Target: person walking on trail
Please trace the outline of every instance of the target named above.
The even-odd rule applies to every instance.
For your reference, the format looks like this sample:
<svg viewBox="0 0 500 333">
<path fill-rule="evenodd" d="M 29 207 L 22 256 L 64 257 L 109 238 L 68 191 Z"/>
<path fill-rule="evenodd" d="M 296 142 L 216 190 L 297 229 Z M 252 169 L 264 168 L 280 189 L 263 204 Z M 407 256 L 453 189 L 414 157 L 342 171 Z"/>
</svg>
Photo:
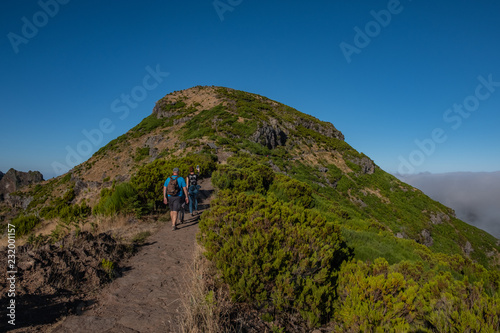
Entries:
<svg viewBox="0 0 500 333">
<path fill-rule="evenodd" d="M 181 209 L 181 202 L 183 192 L 185 195 L 185 202 L 188 203 L 189 202 L 187 190 L 187 185 L 184 179 L 179 176 L 179 168 L 173 168 L 173 175 L 167 178 L 164 183 L 163 193 L 164 199 L 164 203 L 169 205 L 170 211 L 170 215 L 172 222 L 172 230 L 177 230 L 177 222 L 178 214 Z"/>
<path fill-rule="evenodd" d="M 197 197 L 199 190 L 200 186 L 197 184 L 198 176 L 198 175 L 194 173 L 194 169 L 192 166 L 188 169 L 190 173 L 187 178 L 187 182 L 189 197 L 189 210 L 192 217 L 193 215 L 193 209 L 197 215 L 198 211 L 198 206 Z M 199 166 L 197 169 L 199 174 Z"/>
</svg>

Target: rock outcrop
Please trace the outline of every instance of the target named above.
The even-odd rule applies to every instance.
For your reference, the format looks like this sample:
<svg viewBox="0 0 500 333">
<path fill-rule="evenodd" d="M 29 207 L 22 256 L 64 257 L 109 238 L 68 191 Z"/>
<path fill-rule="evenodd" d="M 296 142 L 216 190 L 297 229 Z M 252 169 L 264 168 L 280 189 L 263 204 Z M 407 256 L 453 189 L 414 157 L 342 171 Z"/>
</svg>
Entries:
<svg viewBox="0 0 500 333">
<path fill-rule="evenodd" d="M 16 191 L 24 186 L 43 181 L 43 176 L 40 172 L 36 171 L 22 172 L 11 168 L 6 174 L 2 174 L 0 178 L 0 201 L 3 201 L 6 195 Z"/>
<path fill-rule="evenodd" d="M 432 246 L 434 241 L 429 230 L 425 229 L 421 232 L 420 236 L 421 236 L 418 242 L 428 247 L 430 247 Z"/>
<path fill-rule="evenodd" d="M 299 126 L 300 125 L 308 129 L 312 130 L 321 134 L 327 137 L 338 139 L 344 141 L 345 139 L 344 135 L 338 130 L 332 124 L 324 122 L 321 124 L 317 122 L 307 119 L 301 118 L 296 121 L 295 126 Z"/>
<path fill-rule="evenodd" d="M 285 146 L 287 140 L 287 136 L 285 132 L 279 128 L 265 123 L 262 127 L 258 128 L 256 132 L 252 135 L 251 140 L 264 146 L 270 149 L 274 149 L 279 146 Z"/>
<path fill-rule="evenodd" d="M 348 159 L 352 162 L 356 164 L 360 167 L 362 175 L 363 174 L 373 174 L 375 171 L 375 165 L 373 161 L 369 158 L 365 156 L 364 156 L 360 158 L 357 157 Z"/>
<path fill-rule="evenodd" d="M 437 212 L 434 214 L 430 213 L 430 220 L 432 224 L 441 224 L 445 222 L 449 222 L 450 221 L 450 217 L 446 214 L 442 212 Z"/>
</svg>

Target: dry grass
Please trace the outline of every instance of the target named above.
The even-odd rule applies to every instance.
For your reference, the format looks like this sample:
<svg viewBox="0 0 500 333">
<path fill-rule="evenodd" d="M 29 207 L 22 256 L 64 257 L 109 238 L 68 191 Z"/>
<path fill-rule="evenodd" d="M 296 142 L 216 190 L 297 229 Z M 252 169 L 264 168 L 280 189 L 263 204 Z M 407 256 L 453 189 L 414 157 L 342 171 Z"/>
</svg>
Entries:
<svg viewBox="0 0 500 333">
<path fill-rule="evenodd" d="M 104 216 L 98 215 L 89 217 L 87 221 L 81 228 L 82 231 L 87 231 L 95 233 L 109 233 L 116 239 L 128 242 L 140 233 L 148 232 L 152 234 L 160 228 L 163 223 L 155 220 L 147 221 L 144 219 L 138 219 L 133 215 L 116 214 L 112 216 Z"/>
<path fill-rule="evenodd" d="M 183 317 L 181 318 L 180 327 L 182 333 L 211 333 L 238 332 L 239 330 L 230 329 L 230 324 L 229 320 L 233 307 L 228 290 L 221 285 L 218 285 L 215 279 L 216 274 L 214 265 L 203 256 L 201 245 L 196 244 L 193 256 L 193 262 L 188 273 L 185 291 L 181 296 L 182 310 Z"/>
<path fill-rule="evenodd" d="M 49 236 L 55 233 L 61 237 L 63 237 L 78 230 L 90 232 L 95 234 L 104 233 L 110 233 L 116 239 L 125 242 L 130 242 L 139 234 L 149 233 L 153 235 L 163 224 L 168 222 L 169 218 L 168 214 L 158 217 L 149 217 L 138 219 L 133 215 L 116 214 L 112 216 L 92 215 L 83 221 L 78 223 L 64 223 L 58 218 L 45 220 L 31 232 L 35 235 Z M 20 246 L 26 244 L 29 235 L 25 235 L 16 239 L 16 245 Z M 0 238 L 0 246 L 7 246 L 7 237 Z"/>
</svg>

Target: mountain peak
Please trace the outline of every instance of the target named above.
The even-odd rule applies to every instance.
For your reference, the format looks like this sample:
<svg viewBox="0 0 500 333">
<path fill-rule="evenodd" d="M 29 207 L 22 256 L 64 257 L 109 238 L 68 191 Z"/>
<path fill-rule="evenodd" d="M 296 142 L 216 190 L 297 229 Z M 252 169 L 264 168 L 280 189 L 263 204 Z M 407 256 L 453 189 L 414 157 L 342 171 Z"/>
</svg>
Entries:
<svg viewBox="0 0 500 333">
<path fill-rule="evenodd" d="M 205 86 L 198 86 L 174 92 L 168 94 L 157 102 L 152 112 L 159 117 L 171 117 L 177 113 L 168 111 L 173 110 L 177 110 L 187 105 L 190 106 L 196 106 L 202 109 L 209 109 L 218 105 L 224 101 L 218 97 L 217 90 L 223 87 Z"/>
<path fill-rule="evenodd" d="M 333 139 L 344 140 L 344 135 L 331 124 L 321 121 L 314 117 L 300 112 L 288 106 L 259 95 L 224 87 L 210 86 L 198 86 L 191 88 L 171 93 L 158 101 L 153 110 L 153 114 L 158 118 L 174 118 L 174 123 L 185 122 L 190 120 L 201 112 L 211 110 L 215 112 L 205 112 L 204 116 L 197 117 L 212 121 L 212 124 L 204 123 L 217 127 L 217 123 L 221 122 L 226 125 L 234 125 L 235 122 L 247 125 L 253 132 L 236 133 L 227 126 L 225 133 L 216 129 L 222 136 L 241 136 L 251 134 L 249 139 L 258 140 L 264 140 L 267 147 L 274 148 L 279 144 L 284 145 L 287 137 L 299 132 L 302 127 Z M 213 109 L 219 107 L 218 111 Z"/>
</svg>

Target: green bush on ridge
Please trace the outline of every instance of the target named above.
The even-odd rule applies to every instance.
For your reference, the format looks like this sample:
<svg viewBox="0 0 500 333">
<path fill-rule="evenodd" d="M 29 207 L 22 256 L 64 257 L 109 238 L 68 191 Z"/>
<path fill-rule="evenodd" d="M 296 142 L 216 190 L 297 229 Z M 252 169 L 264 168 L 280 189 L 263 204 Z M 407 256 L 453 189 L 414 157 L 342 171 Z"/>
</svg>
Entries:
<svg viewBox="0 0 500 333">
<path fill-rule="evenodd" d="M 253 191 L 257 193 L 265 193 L 268 189 L 273 180 L 274 174 L 271 168 L 267 165 L 261 164 L 250 158 L 246 157 L 233 157 L 228 159 L 228 163 L 225 165 L 220 165 L 212 175 L 212 181 L 213 185 L 220 189 L 230 189 L 234 191 Z"/>
<path fill-rule="evenodd" d="M 210 211 L 201 218 L 199 240 L 206 250 L 206 256 L 215 263 L 224 281 L 229 285 L 234 300 L 247 303 L 259 310 L 262 318 L 279 323 L 286 332 L 287 322 L 296 312 L 309 327 L 329 323 L 338 331 L 383 331 L 398 332 L 413 331 L 430 332 L 453 331 L 455 326 L 461 331 L 479 331 L 482 326 L 486 332 L 498 331 L 498 321 L 500 272 L 493 270 L 489 271 L 479 264 L 462 256 L 458 243 L 463 242 L 461 234 L 456 233 L 453 246 L 445 254 L 411 240 L 394 237 L 396 232 L 415 235 L 429 225 L 429 212 L 423 208 L 436 212 L 447 211 L 441 204 L 434 203 L 420 192 L 409 189 L 393 177 L 377 169 L 371 176 L 352 173 L 345 175 L 337 168 L 329 166 L 329 171 L 322 175 L 317 169 L 296 161 L 289 164 L 287 170 L 294 178 L 273 172 L 263 158 L 241 154 L 229 159 L 213 173 L 212 183 L 219 191 Z M 356 197 L 366 201 L 367 207 L 359 207 L 351 200 Z M 318 186 L 321 181 L 336 181 L 336 187 Z M 335 254 L 336 262 L 329 262 L 331 245 L 336 246 Z M 468 302 L 472 294 L 479 303 L 475 306 L 461 304 Z M 435 226 L 436 230 L 450 228 L 446 222 Z M 365 189 L 377 189 L 383 200 Z M 311 266 L 318 269 L 312 274 Z M 351 256 L 357 261 L 350 261 Z"/>
<path fill-rule="evenodd" d="M 200 225 L 200 240 L 206 250 L 207 257 L 215 261 L 226 283 L 230 285 L 234 300 L 248 302 L 278 317 L 299 313 L 302 319 L 312 327 L 328 321 L 333 314 L 333 308 L 336 295 L 337 274 L 341 264 L 350 257 L 350 251 L 340 235 L 338 227 L 322 218 L 318 212 L 280 201 L 271 195 L 267 199 L 259 195 L 253 195 L 221 189 L 216 199 L 212 201 L 212 207 L 208 214 L 203 215 Z"/>
<path fill-rule="evenodd" d="M 138 198 L 137 191 L 128 181 L 115 186 L 111 189 L 103 189 L 101 192 L 101 197 L 98 203 L 93 210 L 94 214 L 108 215 L 113 215 L 117 213 L 124 213 L 122 214 L 134 213 L 140 216 L 140 208 L 138 205 Z"/>
<path fill-rule="evenodd" d="M 272 184 L 269 189 L 269 191 L 274 193 L 280 200 L 287 202 L 291 202 L 297 205 L 302 207 L 309 208 L 313 205 L 314 199 L 312 195 L 313 191 L 311 187 L 306 183 L 299 181 L 281 174 L 276 174 Z"/>
<path fill-rule="evenodd" d="M 40 223 L 41 219 L 34 215 L 20 215 L 12 220 L 11 224 L 15 226 L 16 234 L 16 236 L 22 236 L 27 234 Z"/>
<path fill-rule="evenodd" d="M 72 203 L 76 196 L 74 189 L 74 183 L 66 192 L 62 195 L 64 196 L 53 199 L 50 204 L 44 207 L 40 210 L 39 215 L 45 219 L 60 218 L 66 223 L 73 222 L 79 219 L 85 218 L 91 214 L 91 209 L 84 200 L 80 205 Z"/>
<path fill-rule="evenodd" d="M 448 264 L 444 262 L 432 269 L 425 268 L 422 262 L 413 262 L 406 261 L 390 266 L 385 259 L 379 258 L 372 264 L 359 261 L 344 264 L 340 272 L 338 289 L 339 299 L 336 305 L 334 322 L 336 329 L 344 331 L 370 331 L 374 329 L 386 332 L 401 332 L 412 331 L 429 332 L 498 332 L 500 328 L 500 296 L 497 288 L 495 297 L 489 296 L 485 289 L 490 283 L 488 274 L 477 273 L 478 282 L 471 283 L 466 275 L 461 279 L 453 278 Z"/>
</svg>

